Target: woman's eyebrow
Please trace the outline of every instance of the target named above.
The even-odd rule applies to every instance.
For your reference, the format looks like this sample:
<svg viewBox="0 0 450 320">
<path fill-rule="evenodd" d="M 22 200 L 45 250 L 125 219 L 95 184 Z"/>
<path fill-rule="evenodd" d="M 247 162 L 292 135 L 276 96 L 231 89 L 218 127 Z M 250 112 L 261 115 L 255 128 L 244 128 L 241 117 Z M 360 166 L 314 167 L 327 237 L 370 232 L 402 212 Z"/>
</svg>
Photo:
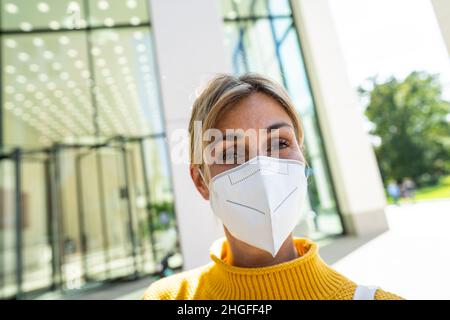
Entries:
<svg viewBox="0 0 450 320">
<path fill-rule="evenodd" d="M 287 127 L 285 126 L 293 128 L 292 125 L 286 122 L 278 122 L 276 123 L 275 123 L 267 127 L 266 128 L 266 129 L 268 132 L 272 130 L 278 129 L 282 127 Z"/>
<path fill-rule="evenodd" d="M 221 142 L 228 141 L 234 141 L 235 143 L 235 138 L 240 139 L 246 135 L 244 135 L 240 134 L 242 133 L 238 131 L 236 132 L 226 134 L 220 139 L 216 140 L 212 142 L 212 146 L 214 146 L 217 144 Z M 278 129 L 282 127 L 289 127 L 293 129 L 292 125 L 286 122 L 282 121 L 283 122 L 278 122 L 271 125 L 265 128 L 267 132 Z"/>
</svg>

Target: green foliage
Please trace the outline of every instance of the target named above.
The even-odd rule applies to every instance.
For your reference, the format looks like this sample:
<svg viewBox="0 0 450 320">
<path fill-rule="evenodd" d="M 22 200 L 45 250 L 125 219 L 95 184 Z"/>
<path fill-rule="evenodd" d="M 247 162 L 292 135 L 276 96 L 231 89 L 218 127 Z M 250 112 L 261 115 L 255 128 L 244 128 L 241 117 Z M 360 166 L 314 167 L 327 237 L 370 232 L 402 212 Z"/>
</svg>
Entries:
<svg viewBox="0 0 450 320">
<path fill-rule="evenodd" d="M 165 201 L 161 202 L 158 202 L 148 205 L 151 213 L 151 219 L 153 226 L 153 231 L 160 231 L 168 229 L 175 226 L 175 221 L 176 219 L 174 210 L 174 206 L 173 202 L 169 201 Z M 146 218 L 139 221 L 138 230 L 140 238 L 146 238 L 149 234 L 149 221 L 147 216 Z M 169 221 L 161 221 L 161 215 L 166 215 L 165 218 Z"/>
<path fill-rule="evenodd" d="M 385 184 L 390 179 L 400 180 L 406 177 L 411 177 L 419 185 L 435 184 L 440 177 L 450 173 L 450 125 L 449 121 L 450 103 L 441 99 L 441 87 L 438 76 L 420 72 L 413 72 L 402 81 L 392 78 L 383 83 L 378 83 L 376 78 L 371 78 L 371 88 L 367 89 L 359 87 L 360 94 L 367 97 L 369 101 L 365 114 L 374 125 L 371 134 L 381 138 L 381 144 L 374 148 Z"/>
</svg>

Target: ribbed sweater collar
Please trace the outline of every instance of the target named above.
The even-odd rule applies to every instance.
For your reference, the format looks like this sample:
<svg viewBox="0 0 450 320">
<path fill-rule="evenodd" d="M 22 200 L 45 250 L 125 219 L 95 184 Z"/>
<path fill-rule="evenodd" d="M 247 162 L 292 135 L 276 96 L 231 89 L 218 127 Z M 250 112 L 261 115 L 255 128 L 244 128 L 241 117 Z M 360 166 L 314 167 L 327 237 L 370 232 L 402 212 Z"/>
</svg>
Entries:
<svg viewBox="0 0 450 320">
<path fill-rule="evenodd" d="M 319 257 L 317 244 L 308 239 L 294 237 L 294 244 L 299 253 L 299 257 L 290 261 L 268 267 L 246 268 L 233 266 L 228 263 L 230 252 L 228 241 L 224 238 L 217 239 L 210 248 L 210 256 L 213 262 L 207 276 L 209 285 L 207 287 L 208 295 L 213 299 L 329 299 L 345 284 L 350 281 L 332 269 Z"/>
</svg>

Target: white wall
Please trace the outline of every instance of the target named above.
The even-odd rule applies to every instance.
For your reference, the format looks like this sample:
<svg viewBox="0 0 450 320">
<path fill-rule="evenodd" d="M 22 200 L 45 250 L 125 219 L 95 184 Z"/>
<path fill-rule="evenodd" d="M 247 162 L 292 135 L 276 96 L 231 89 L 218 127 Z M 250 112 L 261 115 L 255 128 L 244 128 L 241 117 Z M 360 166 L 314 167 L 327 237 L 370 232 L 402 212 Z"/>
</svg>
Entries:
<svg viewBox="0 0 450 320">
<path fill-rule="evenodd" d="M 442 36 L 446 45 L 449 56 L 450 56 L 450 0 L 431 0 L 433 5 L 436 16 L 441 30 Z"/>
<path fill-rule="evenodd" d="M 150 0 L 153 30 L 155 41 L 156 57 L 159 70 L 159 80 L 161 84 L 162 102 L 164 110 L 170 149 L 176 146 L 176 141 L 170 141 L 171 133 L 178 129 L 187 129 L 195 91 L 201 83 L 210 78 L 214 73 L 223 72 L 231 72 L 231 64 L 225 53 L 223 41 L 222 20 L 218 6 L 218 1 L 204 0 Z M 217 224 L 209 205 L 198 193 L 189 175 L 187 159 L 181 164 L 173 163 L 178 159 L 172 159 L 172 171 L 176 202 L 176 208 L 185 270 L 210 262 L 209 249 L 212 241 L 223 235 L 222 227 Z"/>
<path fill-rule="evenodd" d="M 328 0 L 293 0 L 294 15 L 299 30 L 305 57 L 306 66 L 309 73 L 317 108 L 320 125 L 324 138 L 325 147 L 327 152 L 341 210 L 344 216 L 345 223 L 348 231 L 354 234 L 366 234 L 379 233 L 387 229 L 384 211 L 386 203 L 381 179 L 375 156 L 367 135 L 364 130 L 362 115 L 358 109 L 356 94 L 353 90 L 347 77 L 347 71 L 330 10 Z"/>
</svg>

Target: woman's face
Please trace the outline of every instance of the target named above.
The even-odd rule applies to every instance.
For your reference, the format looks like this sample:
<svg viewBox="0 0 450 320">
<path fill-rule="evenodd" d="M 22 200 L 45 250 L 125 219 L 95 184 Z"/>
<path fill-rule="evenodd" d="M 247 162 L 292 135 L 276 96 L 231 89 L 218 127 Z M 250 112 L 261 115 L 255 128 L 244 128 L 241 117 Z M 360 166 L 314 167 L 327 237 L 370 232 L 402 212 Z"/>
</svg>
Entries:
<svg viewBox="0 0 450 320">
<path fill-rule="evenodd" d="M 224 113 L 215 127 L 223 133 L 223 140 L 214 142 L 212 157 L 216 160 L 209 164 L 210 179 L 217 175 L 247 161 L 257 155 L 261 155 L 304 161 L 304 159 L 296 139 L 294 126 L 291 119 L 283 107 L 275 100 L 266 94 L 257 92 L 245 98 Z M 191 176 L 197 188 L 205 199 L 209 199 L 209 192 L 207 188 L 204 184 L 198 172 L 191 167 Z M 233 136 L 229 135 L 229 129 L 236 130 Z M 238 134 L 241 132 L 249 132 L 254 134 L 247 135 Z"/>
</svg>

